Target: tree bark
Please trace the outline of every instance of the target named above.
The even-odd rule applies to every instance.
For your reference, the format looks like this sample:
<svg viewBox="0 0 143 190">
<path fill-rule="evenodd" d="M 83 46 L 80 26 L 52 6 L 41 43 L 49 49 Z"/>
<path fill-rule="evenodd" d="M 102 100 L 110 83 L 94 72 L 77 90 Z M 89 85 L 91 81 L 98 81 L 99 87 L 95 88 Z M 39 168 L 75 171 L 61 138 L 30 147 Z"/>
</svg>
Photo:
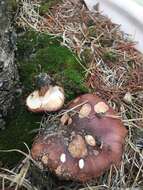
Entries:
<svg viewBox="0 0 143 190">
<path fill-rule="evenodd" d="M 18 74 L 16 66 L 14 60 L 15 40 L 16 42 L 15 37 L 16 35 L 14 34 L 12 26 L 11 27 L 12 11 L 11 12 L 12 5 L 8 3 L 11 1 L 7 0 L 0 0 L 0 128 L 3 128 L 5 124 L 4 118 L 5 118 L 12 104 L 12 101 L 14 97 L 15 89 L 16 84 L 18 80 Z"/>
</svg>

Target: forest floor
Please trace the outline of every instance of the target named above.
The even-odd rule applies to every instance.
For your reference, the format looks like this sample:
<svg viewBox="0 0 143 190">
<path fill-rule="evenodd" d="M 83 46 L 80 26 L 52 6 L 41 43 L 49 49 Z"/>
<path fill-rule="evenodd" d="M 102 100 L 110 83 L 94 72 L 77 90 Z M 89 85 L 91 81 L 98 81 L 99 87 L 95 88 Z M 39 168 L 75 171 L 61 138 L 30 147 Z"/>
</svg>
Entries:
<svg viewBox="0 0 143 190">
<path fill-rule="evenodd" d="M 81 184 L 73 182 L 67 182 L 59 181 L 53 176 L 46 177 L 46 187 L 50 189 L 67 189 L 92 190 L 97 189 L 101 190 L 108 189 L 130 189 L 143 188 L 143 121 L 143 55 L 135 49 L 135 42 L 133 42 L 132 37 L 120 31 L 120 26 L 111 22 L 110 20 L 97 12 L 91 13 L 80 0 L 46 1 L 42 2 L 35 0 L 31 3 L 25 0 L 22 0 L 20 5 L 16 22 L 17 26 L 20 30 L 25 31 L 18 35 L 17 50 L 17 63 L 19 70 L 22 87 L 22 94 L 19 99 L 17 108 L 14 115 L 8 119 L 8 127 L 0 134 L 3 140 L 4 145 L 0 143 L 0 149 L 19 149 L 25 151 L 23 141 L 30 147 L 35 134 L 31 131 L 37 131 L 43 115 L 37 115 L 27 112 L 24 101 L 27 96 L 34 88 L 34 78 L 40 72 L 47 72 L 64 87 L 67 95 L 67 101 L 72 99 L 78 95 L 87 92 L 92 92 L 97 94 L 104 99 L 117 111 L 128 131 L 123 159 L 119 170 L 113 167 L 102 176 L 88 184 Z M 2 162 L 7 162 L 6 165 L 17 164 L 19 157 L 15 158 L 15 153 L 12 153 L 11 161 L 7 156 L 8 153 L 2 153 Z"/>
</svg>

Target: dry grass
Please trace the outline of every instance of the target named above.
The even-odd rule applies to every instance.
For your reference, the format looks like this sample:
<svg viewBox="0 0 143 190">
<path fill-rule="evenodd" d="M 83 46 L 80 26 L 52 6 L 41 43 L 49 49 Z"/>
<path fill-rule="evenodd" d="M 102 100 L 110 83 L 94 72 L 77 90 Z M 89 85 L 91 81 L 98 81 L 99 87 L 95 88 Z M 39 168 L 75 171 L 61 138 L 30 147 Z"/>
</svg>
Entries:
<svg viewBox="0 0 143 190">
<path fill-rule="evenodd" d="M 26 178 L 29 170 L 30 168 L 30 160 L 31 162 L 31 163 L 36 164 L 36 167 L 39 167 L 35 161 L 31 158 L 29 148 L 28 151 L 29 152 L 28 154 L 19 150 L 15 149 L 11 150 L 0 150 L 0 152 L 18 152 L 26 157 L 25 158 L 25 159 L 20 162 L 16 167 L 10 170 L 5 168 L 0 168 L 0 179 L 2 190 L 15 190 L 23 188 L 29 190 L 38 190 L 30 181 L 30 180 Z M 26 146 L 28 149 L 27 145 Z"/>
<path fill-rule="evenodd" d="M 104 175 L 88 184 L 82 184 L 70 182 L 61 182 L 57 184 L 53 180 L 52 189 L 73 189 L 84 190 L 129 189 L 143 189 L 143 111 L 143 55 L 138 52 L 134 47 L 134 43 L 130 39 L 131 37 L 121 32 L 119 26 L 113 23 L 107 18 L 97 13 L 90 13 L 79 0 L 63 0 L 63 3 L 55 5 L 43 18 L 39 14 L 40 1 L 34 1 L 22 0 L 19 15 L 17 19 L 17 24 L 25 28 L 30 27 L 39 32 L 45 32 L 55 36 L 61 36 L 63 40 L 61 44 L 65 46 L 78 55 L 79 63 L 85 70 L 86 85 L 104 99 L 108 100 L 108 102 L 113 108 L 119 112 L 122 119 L 129 132 L 126 140 L 126 144 L 121 166 L 119 169 L 113 166 Z M 47 122 L 47 117 L 43 119 L 41 127 Z"/>
</svg>

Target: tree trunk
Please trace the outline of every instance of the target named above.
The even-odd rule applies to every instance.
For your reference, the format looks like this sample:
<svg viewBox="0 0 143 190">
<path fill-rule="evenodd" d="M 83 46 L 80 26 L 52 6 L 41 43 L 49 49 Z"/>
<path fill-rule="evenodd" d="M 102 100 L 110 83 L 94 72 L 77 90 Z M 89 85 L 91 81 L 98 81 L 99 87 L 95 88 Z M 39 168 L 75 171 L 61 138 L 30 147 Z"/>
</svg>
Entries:
<svg viewBox="0 0 143 190">
<path fill-rule="evenodd" d="M 16 39 L 15 37 L 16 35 L 14 34 L 12 26 L 11 27 L 12 11 L 11 12 L 12 5 L 8 3 L 11 1 L 7 0 L 0 0 L 0 128 L 3 128 L 5 123 L 4 119 L 8 112 L 12 104 L 12 101 L 14 97 L 15 89 L 16 84 L 18 80 L 18 75 L 16 66 L 14 62 L 14 57 L 15 43 Z"/>
</svg>

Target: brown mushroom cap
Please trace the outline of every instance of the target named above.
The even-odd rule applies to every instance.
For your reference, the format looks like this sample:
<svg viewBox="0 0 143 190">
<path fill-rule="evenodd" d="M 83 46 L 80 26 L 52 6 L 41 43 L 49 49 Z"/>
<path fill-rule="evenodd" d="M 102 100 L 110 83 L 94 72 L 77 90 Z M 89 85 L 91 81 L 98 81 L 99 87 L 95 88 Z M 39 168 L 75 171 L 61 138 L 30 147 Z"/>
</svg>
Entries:
<svg viewBox="0 0 143 190">
<path fill-rule="evenodd" d="M 32 157 L 43 165 L 44 169 L 49 169 L 57 175 L 65 179 L 71 179 L 84 182 L 93 178 L 97 177 L 101 175 L 113 164 L 117 166 L 119 165 L 121 160 L 125 138 L 127 131 L 123 125 L 120 119 L 116 117 L 116 113 L 113 109 L 109 107 L 107 103 L 96 95 L 86 94 L 79 97 L 70 103 L 67 108 L 75 111 L 67 118 L 72 118 L 72 119 L 69 125 L 67 121 L 65 125 L 60 119 L 55 133 L 49 135 L 46 131 L 38 135 L 33 145 L 32 150 Z"/>
</svg>

